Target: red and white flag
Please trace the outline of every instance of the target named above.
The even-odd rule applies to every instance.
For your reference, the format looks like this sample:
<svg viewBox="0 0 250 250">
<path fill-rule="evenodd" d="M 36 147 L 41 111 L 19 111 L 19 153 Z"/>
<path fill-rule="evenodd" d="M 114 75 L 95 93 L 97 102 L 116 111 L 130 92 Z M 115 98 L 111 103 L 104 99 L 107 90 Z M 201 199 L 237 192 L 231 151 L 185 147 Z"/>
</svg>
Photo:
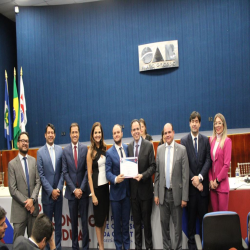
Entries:
<svg viewBox="0 0 250 250">
<path fill-rule="evenodd" d="M 20 81 L 20 100 L 19 98 L 20 104 L 20 112 L 19 125 L 20 130 L 21 128 L 21 132 L 27 131 L 25 129 L 25 127 L 27 123 L 26 105 L 26 103 L 24 89 L 23 81 L 22 77 L 22 73 L 21 72 Z M 22 72 L 22 69 L 21 70 Z"/>
</svg>

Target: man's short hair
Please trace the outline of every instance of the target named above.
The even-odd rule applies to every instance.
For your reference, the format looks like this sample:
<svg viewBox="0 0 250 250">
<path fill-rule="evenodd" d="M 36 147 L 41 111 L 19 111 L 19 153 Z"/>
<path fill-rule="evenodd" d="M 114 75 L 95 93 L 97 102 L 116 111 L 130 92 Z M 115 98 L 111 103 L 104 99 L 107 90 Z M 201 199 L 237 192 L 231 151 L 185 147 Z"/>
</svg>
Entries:
<svg viewBox="0 0 250 250">
<path fill-rule="evenodd" d="M 49 123 L 46 125 L 45 132 L 46 134 L 47 132 L 47 128 L 50 127 L 54 132 L 55 133 L 56 133 L 55 128 L 55 126 L 53 124 Z"/>
<path fill-rule="evenodd" d="M 49 241 L 53 233 L 54 229 L 53 225 L 49 218 L 43 213 L 42 213 L 38 215 L 35 221 L 32 229 L 32 233 L 31 235 L 37 243 L 40 243 L 43 239 L 45 236 L 47 242 Z"/>
<path fill-rule="evenodd" d="M 113 127 L 112 132 L 113 134 L 113 130 L 115 126 L 118 126 L 120 129 L 122 133 L 122 126 L 119 124 L 115 124 Z"/>
<path fill-rule="evenodd" d="M 78 127 L 78 131 L 80 134 L 80 128 L 78 124 L 79 123 L 72 123 L 70 126 L 70 130 L 69 130 L 71 134 L 71 128 L 77 126 Z"/>
<path fill-rule="evenodd" d="M 163 134 L 164 132 L 164 127 L 168 124 L 172 127 L 172 131 L 174 131 L 172 123 L 166 123 L 163 128 Z"/>
<path fill-rule="evenodd" d="M 21 132 L 18 137 L 18 142 L 20 139 L 21 135 L 25 134 L 28 138 L 29 140 L 29 136 L 28 132 Z"/>
<path fill-rule="evenodd" d="M 193 111 L 190 116 L 189 121 L 190 123 L 191 121 L 191 120 L 195 119 L 197 117 L 199 121 L 200 124 L 201 120 L 201 114 L 200 116 L 199 112 L 195 111 Z"/>
<path fill-rule="evenodd" d="M 132 127 L 133 123 L 138 122 L 140 128 L 141 128 L 141 124 L 139 120 L 137 119 L 133 119 L 131 122 L 130 127 L 131 125 L 131 129 L 132 131 Z"/>
<path fill-rule="evenodd" d="M 6 217 L 7 212 L 0 206 L 0 220 L 1 220 Z"/>
</svg>

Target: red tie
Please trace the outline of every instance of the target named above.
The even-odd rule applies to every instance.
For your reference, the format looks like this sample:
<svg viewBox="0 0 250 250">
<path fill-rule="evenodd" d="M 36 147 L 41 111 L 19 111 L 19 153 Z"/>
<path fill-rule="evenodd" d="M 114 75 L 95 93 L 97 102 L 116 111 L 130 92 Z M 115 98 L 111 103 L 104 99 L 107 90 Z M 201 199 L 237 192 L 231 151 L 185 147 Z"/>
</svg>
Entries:
<svg viewBox="0 0 250 250">
<path fill-rule="evenodd" d="M 74 158 L 76 169 L 77 167 L 77 163 L 78 165 L 77 160 L 77 150 L 76 152 L 77 146 L 74 146 Z"/>
</svg>

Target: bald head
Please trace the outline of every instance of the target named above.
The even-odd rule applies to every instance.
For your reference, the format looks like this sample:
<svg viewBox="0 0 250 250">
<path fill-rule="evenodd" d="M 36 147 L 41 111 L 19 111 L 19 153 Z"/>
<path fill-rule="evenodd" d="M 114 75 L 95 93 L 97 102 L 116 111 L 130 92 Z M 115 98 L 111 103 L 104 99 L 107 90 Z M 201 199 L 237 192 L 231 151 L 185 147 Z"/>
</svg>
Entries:
<svg viewBox="0 0 250 250">
<path fill-rule="evenodd" d="M 116 124 L 115 126 L 114 124 L 113 130 L 112 130 L 114 142 L 119 146 L 121 146 L 122 137 L 123 137 L 122 127 L 118 124 Z"/>
<path fill-rule="evenodd" d="M 174 134 L 173 125 L 170 123 L 166 123 L 164 127 L 164 141 L 169 145 L 171 144 L 174 139 Z"/>
</svg>

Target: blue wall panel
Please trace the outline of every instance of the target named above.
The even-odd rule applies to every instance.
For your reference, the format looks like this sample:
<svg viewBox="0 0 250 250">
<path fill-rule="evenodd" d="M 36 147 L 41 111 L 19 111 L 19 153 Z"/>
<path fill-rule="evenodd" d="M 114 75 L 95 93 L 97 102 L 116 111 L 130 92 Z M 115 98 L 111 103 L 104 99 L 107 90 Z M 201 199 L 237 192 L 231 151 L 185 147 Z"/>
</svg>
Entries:
<svg viewBox="0 0 250 250">
<path fill-rule="evenodd" d="M 0 124 L 0 149 L 7 149 L 7 145 L 6 140 L 4 136 L 4 111 L 5 89 L 5 70 L 7 71 L 8 79 L 9 98 L 10 104 L 10 110 L 11 110 L 10 114 L 13 120 L 12 109 L 13 111 L 13 86 L 14 68 L 17 64 L 16 43 L 16 34 L 15 23 L 4 16 L 0 14 L 0 101 L 0 117 L 2 118 Z"/>
<path fill-rule="evenodd" d="M 81 141 L 88 140 L 92 124 L 99 120 L 103 125 L 106 138 L 112 138 L 111 129 L 115 123 L 125 124 L 124 136 L 130 136 L 130 120 L 142 117 L 147 121 L 148 133 L 159 135 L 165 122 L 172 122 L 176 132 L 185 132 L 189 130 L 188 121 L 190 113 L 195 109 L 202 114 L 202 130 L 212 130 L 212 123 L 207 119 L 219 112 L 225 115 L 229 128 L 250 127 L 249 105 L 250 81 L 249 73 L 250 65 L 250 2 L 246 0 L 189 0 L 185 1 L 181 0 L 121 0 L 119 1 L 104 1 L 74 5 L 39 7 L 20 7 L 20 12 L 16 19 L 17 35 L 18 67 L 23 67 L 28 117 L 27 129 L 31 135 L 31 146 L 42 145 L 44 141 L 44 127 L 49 122 L 54 123 L 57 129 L 57 143 L 69 143 L 68 129 L 71 122 L 78 122 L 81 127 Z M 168 40 L 178 40 L 180 67 L 139 73 L 138 56 L 138 45 Z M 62 131 L 67 131 L 66 137 L 59 136 Z"/>
</svg>

